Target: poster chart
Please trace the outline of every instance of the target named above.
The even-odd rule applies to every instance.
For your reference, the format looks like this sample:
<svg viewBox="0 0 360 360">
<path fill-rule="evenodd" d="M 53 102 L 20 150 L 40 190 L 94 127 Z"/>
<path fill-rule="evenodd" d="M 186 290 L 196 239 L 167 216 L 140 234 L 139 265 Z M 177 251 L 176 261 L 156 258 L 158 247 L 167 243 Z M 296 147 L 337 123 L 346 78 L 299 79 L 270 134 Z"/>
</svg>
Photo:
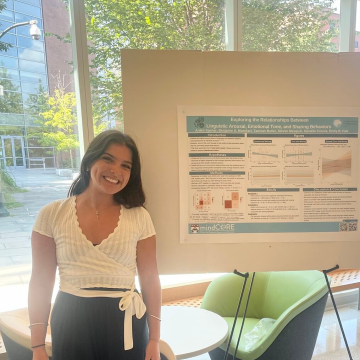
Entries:
<svg viewBox="0 0 360 360">
<path fill-rule="evenodd" d="M 190 107 L 178 107 L 179 133 L 179 157 L 181 226 L 181 242 L 205 242 L 216 243 L 220 242 L 277 241 L 305 241 L 358 240 L 359 205 L 358 183 L 359 179 L 359 160 L 358 115 L 345 110 L 313 109 L 251 109 L 210 107 L 198 108 L 195 113 Z"/>
</svg>

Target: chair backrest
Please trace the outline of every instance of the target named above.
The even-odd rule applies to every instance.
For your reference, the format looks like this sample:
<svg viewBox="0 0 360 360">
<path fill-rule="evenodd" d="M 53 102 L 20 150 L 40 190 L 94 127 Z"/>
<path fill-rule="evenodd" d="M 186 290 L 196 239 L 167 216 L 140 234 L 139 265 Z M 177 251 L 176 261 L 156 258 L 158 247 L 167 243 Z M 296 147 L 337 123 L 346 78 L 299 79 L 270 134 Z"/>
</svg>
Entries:
<svg viewBox="0 0 360 360">
<path fill-rule="evenodd" d="M 288 309 L 296 303 L 302 303 L 308 301 L 314 293 L 324 290 L 324 295 L 327 291 L 326 282 L 324 276 L 320 271 L 293 271 L 291 272 L 271 272 L 268 281 L 266 292 L 264 298 L 262 310 L 262 317 L 277 319 Z"/>
<path fill-rule="evenodd" d="M 230 273 L 219 277 L 213 280 L 206 290 L 201 306 L 201 308 L 214 312 L 223 317 L 232 317 L 235 315 L 244 280 L 245 279 L 240 276 Z M 255 274 L 255 277 L 247 314 L 248 317 L 261 318 L 261 311 L 267 285 L 267 281 L 270 273 L 262 273 L 260 272 Z M 239 312 L 239 316 L 242 316 L 244 312 L 247 296 L 249 290 L 252 274 L 249 275 L 241 307 Z"/>
<path fill-rule="evenodd" d="M 169 345 L 169 344 L 164 341 L 160 339 L 159 343 L 160 353 L 164 355 L 168 360 L 176 360 L 176 357 L 174 353 Z"/>
<path fill-rule="evenodd" d="M 287 309 L 294 304 L 312 294 L 320 291 L 326 294 L 326 283 L 323 274 L 318 271 L 290 271 L 288 272 L 260 272 L 256 273 L 248 309 L 247 317 L 254 318 L 262 318 L 266 317 L 276 319 Z M 232 317 L 235 315 L 241 290 L 244 282 L 243 278 L 234 274 L 227 274 L 215 279 L 209 286 L 204 296 L 201 307 L 214 312 L 223 317 Z M 244 294 L 244 298 L 239 312 L 239 316 L 243 315 L 252 274 L 250 274 Z"/>
</svg>

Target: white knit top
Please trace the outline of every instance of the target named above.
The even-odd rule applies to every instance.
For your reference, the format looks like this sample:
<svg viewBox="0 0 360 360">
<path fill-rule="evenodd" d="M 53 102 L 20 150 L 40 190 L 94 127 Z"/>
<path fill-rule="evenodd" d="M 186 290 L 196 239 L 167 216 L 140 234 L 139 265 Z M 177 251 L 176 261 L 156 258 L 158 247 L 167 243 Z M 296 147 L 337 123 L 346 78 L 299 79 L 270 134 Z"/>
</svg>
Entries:
<svg viewBox="0 0 360 360">
<path fill-rule="evenodd" d="M 134 290 L 134 283 L 136 271 L 136 250 L 138 241 L 155 235 L 155 230 L 149 214 L 143 207 L 128 209 L 122 206 L 117 226 L 111 234 L 98 245 L 94 246 L 86 237 L 79 226 L 76 211 L 76 196 L 55 201 L 43 207 L 40 211 L 33 227 L 33 231 L 49 237 L 53 238 L 56 246 L 56 255 L 60 278 L 60 290 L 77 296 L 88 297 L 122 297 L 120 304 L 121 311 L 130 308 L 125 313 L 125 328 L 127 327 L 126 323 L 130 321 L 127 328 L 131 327 L 131 315 L 135 314 L 138 318 L 142 317 L 146 309 L 139 296 Z M 127 292 L 86 290 L 81 289 L 97 287 L 108 288 L 123 288 L 131 290 Z M 125 347 L 132 348 L 132 337 L 125 342 Z M 129 331 L 125 330 L 125 340 Z"/>
</svg>

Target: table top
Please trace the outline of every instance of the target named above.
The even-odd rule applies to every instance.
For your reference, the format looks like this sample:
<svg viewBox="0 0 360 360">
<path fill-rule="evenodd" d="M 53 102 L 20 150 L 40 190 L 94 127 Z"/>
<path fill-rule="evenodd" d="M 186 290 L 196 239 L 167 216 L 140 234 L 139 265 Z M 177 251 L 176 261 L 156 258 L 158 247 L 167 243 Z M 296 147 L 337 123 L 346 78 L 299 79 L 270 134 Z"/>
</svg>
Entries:
<svg viewBox="0 0 360 360">
<path fill-rule="evenodd" d="M 222 344 L 226 340 L 228 333 L 228 326 L 226 322 L 223 318 L 216 314 L 206 310 L 197 308 L 174 306 L 163 306 L 161 310 L 162 321 L 161 324 L 161 339 L 168 343 L 172 349 L 177 359 L 185 359 L 206 353 Z"/>
</svg>

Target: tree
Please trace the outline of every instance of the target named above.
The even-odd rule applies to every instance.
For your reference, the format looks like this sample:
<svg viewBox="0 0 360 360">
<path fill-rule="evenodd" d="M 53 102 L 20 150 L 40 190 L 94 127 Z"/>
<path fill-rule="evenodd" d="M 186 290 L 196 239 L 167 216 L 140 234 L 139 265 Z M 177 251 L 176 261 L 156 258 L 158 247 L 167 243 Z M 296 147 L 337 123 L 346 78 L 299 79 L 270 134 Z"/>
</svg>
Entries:
<svg viewBox="0 0 360 360">
<path fill-rule="evenodd" d="M 9 48 L 13 46 L 10 44 L 5 43 L 0 40 L 0 51 L 5 51 L 9 49 Z M 6 7 L 6 0 L 0 0 L 0 14 Z M 2 31 L 1 29 L 0 33 Z M 1 22 L 0 24 L 1 26 Z"/>
<path fill-rule="evenodd" d="M 0 113 L 14 113 L 21 114 L 23 111 L 22 103 L 22 99 L 19 87 L 10 79 L 7 73 L 7 69 L 3 68 L 0 68 L 0 85 L 3 85 L 4 95 L 0 97 Z"/>
<path fill-rule="evenodd" d="M 109 116 L 113 116 L 118 123 L 122 123 L 122 94 L 120 49 L 124 48 L 141 49 L 181 49 L 224 50 L 224 0 L 193 0 L 189 1 L 139 0 L 85 0 L 87 19 L 87 29 L 89 41 L 89 50 L 91 62 L 91 82 L 93 94 L 97 98 L 98 112 Z"/>
<path fill-rule="evenodd" d="M 58 154 L 64 151 L 69 151 L 71 164 L 71 168 L 74 168 L 72 151 L 79 147 L 78 136 L 75 132 L 77 123 L 76 110 L 76 101 L 74 92 L 66 92 L 67 85 L 64 84 L 64 79 L 59 75 L 55 76 L 56 82 L 56 87 L 52 96 L 42 90 L 40 85 L 38 96 L 29 98 L 29 102 L 28 113 L 38 118 L 34 121 L 39 124 L 38 132 L 31 134 L 38 137 L 39 143 L 43 146 L 52 146 Z"/>
<path fill-rule="evenodd" d="M 116 117 L 117 121 L 122 121 L 121 110 L 122 106 L 121 69 L 120 49 L 124 48 L 141 49 L 168 49 L 225 50 L 224 23 L 224 0 L 85 0 L 87 19 L 87 29 L 92 72 L 91 73 L 91 82 L 93 93 L 97 95 L 99 111 Z M 243 50 L 256 51 L 336 51 L 329 40 L 336 35 L 335 29 L 323 30 L 329 23 L 330 7 L 334 0 L 243 0 Z"/>
<path fill-rule="evenodd" d="M 38 127 L 28 128 L 28 137 L 37 138 L 40 145 L 54 147 L 58 155 L 65 151 L 69 151 L 70 157 L 71 167 L 74 168 L 73 159 L 73 150 L 79 147 L 77 129 L 76 102 L 76 96 L 74 92 L 66 92 L 70 84 L 65 84 L 65 77 L 59 73 L 54 78 L 56 81 L 55 91 L 51 97 L 40 82 L 38 89 L 37 94 L 31 94 L 27 101 L 26 114 L 31 116 Z M 95 114 L 93 121 L 95 136 L 106 129 L 106 124 Z"/>
<path fill-rule="evenodd" d="M 331 6 L 334 0 L 243 0 L 242 16 L 243 28 L 243 50 L 248 51 L 294 51 L 309 52 L 336 51 L 335 44 L 331 43 L 331 39 L 337 35 L 337 31 L 335 27 L 329 25 L 333 22 L 329 19 L 332 12 Z M 325 30 L 328 24 L 329 29 Z"/>
</svg>

